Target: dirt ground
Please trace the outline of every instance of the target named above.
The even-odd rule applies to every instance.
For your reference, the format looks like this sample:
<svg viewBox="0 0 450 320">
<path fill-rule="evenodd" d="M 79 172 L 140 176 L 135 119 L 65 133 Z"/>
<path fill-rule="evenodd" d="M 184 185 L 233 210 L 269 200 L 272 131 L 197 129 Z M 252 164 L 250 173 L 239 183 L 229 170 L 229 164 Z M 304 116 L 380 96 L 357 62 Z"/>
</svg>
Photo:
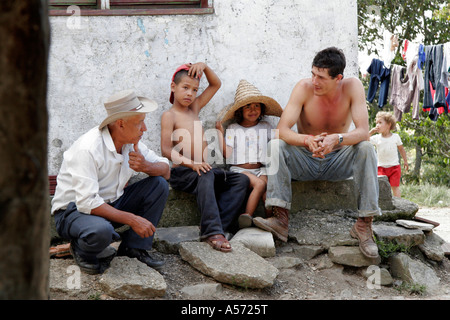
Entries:
<svg viewBox="0 0 450 320">
<path fill-rule="evenodd" d="M 151 253 L 162 258 L 166 261 L 166 266 L 161 272 L 167 284 L 166 296 L 155 300 L 213 299 L 218 300 L 409 300 L 413 299 L 422 300 L 450 300 L 450 261 L 447 257 L 443 262 L 435 264 L 434 269 L 441 280 L 439 287 L 431 290 L 427 288 L 425 292 L 421 294 L 415 292 L 401 284 L 401 281 L 395 281 L 392 286 L 382 286 L 376 289 L 362 274 L 364 268 L 354 268 L 335 265 L 331 267 L 326 255 L 322 254 L 293 268 L 281 269 L 272 287 L 258 290 L 241 288 L 226 284 L 222 284 L 222 291 L 212 296 L 204 297 L 185 297 L 181 291 L 183 287 L 206 283 L 218 283 L 213 279 L 204 275 L 193 268 L 178 255 L 171 255 L 155 252 Z M 85 275 L 84 289 L 74 296 L 50 291 L 50 300 L 63 300 L 67 299 L 76 300 L 115 300 L 102 293 L 98 286 L 99 275 Z M 450 228 L 450 208 L 421 208 L 416 215 L 441 223 L 437 230 L 444 232 Z M 268 260 L 283 256 L 293 255 L 290 249 L 294 244 L 277 242 L 277 256 Z"/>
</svg>

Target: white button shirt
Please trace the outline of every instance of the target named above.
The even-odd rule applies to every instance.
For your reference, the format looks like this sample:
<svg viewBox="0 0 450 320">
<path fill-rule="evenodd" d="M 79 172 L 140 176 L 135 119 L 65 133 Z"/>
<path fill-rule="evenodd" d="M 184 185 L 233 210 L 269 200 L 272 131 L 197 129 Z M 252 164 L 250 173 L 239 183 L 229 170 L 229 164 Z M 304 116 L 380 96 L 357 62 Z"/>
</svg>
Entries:
<svg viewBox="0 0 450 320">
<path fill-rule="evenodd" d="M 57 185 L 52 202 L 51 212 L 66 208 L 70 202 L 75 202 L 78 211 L 88 214 L 94 209 L 105 203 L 113 202 L 122 196 L 125 187 L 129 180 L 136 172 L 129 167 L 129 152 L 134 151 L 133 144 L 127 144 L 122 147 L 122 154 L 117 153 L 111 136 L 108 127 L 99 130 L 97 125 L 82 136 L 64 153 L 63 160 L 57 179 Z M 152 163 L 161 162 L 169 164 L 167 159 L 159 156 L 154 152 L 146 147 L 143 143 L 139 142 L 138 148 L 148 162 Z"/>
</svg>

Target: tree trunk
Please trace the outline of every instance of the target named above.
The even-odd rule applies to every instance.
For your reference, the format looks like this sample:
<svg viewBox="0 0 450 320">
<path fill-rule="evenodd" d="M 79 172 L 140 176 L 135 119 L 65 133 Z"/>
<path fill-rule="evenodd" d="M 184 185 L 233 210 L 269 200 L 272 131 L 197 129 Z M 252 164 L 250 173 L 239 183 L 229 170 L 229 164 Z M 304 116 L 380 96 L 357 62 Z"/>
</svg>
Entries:
<svg viewBox="0 0 450 320">
<path fill-rule="evenodd" d="M 49 224 L 50 220 L 47 163 L 47 142 L 48 118 L 46 105 L 48 53 L 49 49 L 49 34 L 48 5 L 46 0 L 22 0 L 18 1 L 0 1 L 0 151 L 0 299 L 48 299 L 49 247 L 50 237 Z"/>
<path fill-rule="evenodd" d="M 422 158 L 422 150 L 420 145 L 416 142 L 416 146 L 415 147 L 416 153 L 414 169 L 413 174 L 415 178 L 419 183 L 420 179 L 420 174 Z"/>
</svg>

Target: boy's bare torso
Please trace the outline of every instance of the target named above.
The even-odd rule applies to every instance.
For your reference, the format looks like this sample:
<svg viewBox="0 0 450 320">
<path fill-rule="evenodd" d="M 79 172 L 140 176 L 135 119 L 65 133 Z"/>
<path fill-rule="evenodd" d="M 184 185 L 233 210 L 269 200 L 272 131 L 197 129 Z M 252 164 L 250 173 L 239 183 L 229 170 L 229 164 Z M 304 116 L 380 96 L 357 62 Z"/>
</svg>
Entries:
<svg viewBox="0 0 450 320">
<path fill-rule="evenodd" d="M 173 123 L 173 135 L 172 139 L 174 148 L 183 156 L 192 160 L 196 163 L 206 162 L 208 160 L 204 158 L 204 152 L 207 146 L 207 143 L 204 138 L 204 133 L 202 125 L 197 113 L 189 107 L 187 110 L 178 110 L 175 108 L 171 108 L 168 112 L 172 115 Z M 174 166 L 178 166 L 175 163 Z"/>
</svg>

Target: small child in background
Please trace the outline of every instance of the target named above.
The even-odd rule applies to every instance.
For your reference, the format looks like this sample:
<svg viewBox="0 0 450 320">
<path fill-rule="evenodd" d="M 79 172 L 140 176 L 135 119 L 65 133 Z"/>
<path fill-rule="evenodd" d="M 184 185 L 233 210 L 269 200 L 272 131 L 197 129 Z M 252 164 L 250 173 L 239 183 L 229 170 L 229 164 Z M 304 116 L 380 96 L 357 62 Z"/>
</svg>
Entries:
<svg viewBox="0 0 450 320">
<path fill-rule="evenodd" d="M 261 198 L 265 201 L 265 196 L 267 180 L 267 175 L 264 165 L 267 149 L 267 144 L 274 136 L 274 131 L 272 125 L 266 121 L 262 120 L 265 115 L 280 116 L 282 112 L 280 105 L 273 99 L 269 97 L 263 96 L 257 88 L 245 80 L 241 80 L 236 91 L 234 103 L 226 107 L 219 116 L 220 121 L 216 121 L 216 129 L 220 131 L 219 138 L 219 143 L 222 153 L 226 159 L 226 163 L 231 165 L 230 171 L 244 174 L 249 177 L 250 183 L 249 188 L 251 189 L 246 206 L 246 211 L 239 216 L 238 222 L 240 228 L 250 227 L 252 225 L 253 215 Z M 224 144 L 224 129 L 222 123 L 234 118 L 235 122 L 230 124 L 226 131 Z M 266 211 L 266 216 L 271 214 Z"/>
<path fill-rule="evenodd" d="M 399 135 L 391 132 L 396 126 L 396 121 L 393 115 L 388 112 L 378 112 L 376 116 L 376 127 L 369 131 L 370 137 L 370 142 L 376 147 L 378 159 L 378 175 L 384 175 L 388 177 L 394 197 L 401 197 L 400 187 L 399 189 L 401 174 L 401 168 L 398 153 L 399 152 L 403 160 L 404 169 L 407 171 L 409 170 L 406 153 Z M 377 135 L 371 136 L 377 133 Z"/>
</svg>

